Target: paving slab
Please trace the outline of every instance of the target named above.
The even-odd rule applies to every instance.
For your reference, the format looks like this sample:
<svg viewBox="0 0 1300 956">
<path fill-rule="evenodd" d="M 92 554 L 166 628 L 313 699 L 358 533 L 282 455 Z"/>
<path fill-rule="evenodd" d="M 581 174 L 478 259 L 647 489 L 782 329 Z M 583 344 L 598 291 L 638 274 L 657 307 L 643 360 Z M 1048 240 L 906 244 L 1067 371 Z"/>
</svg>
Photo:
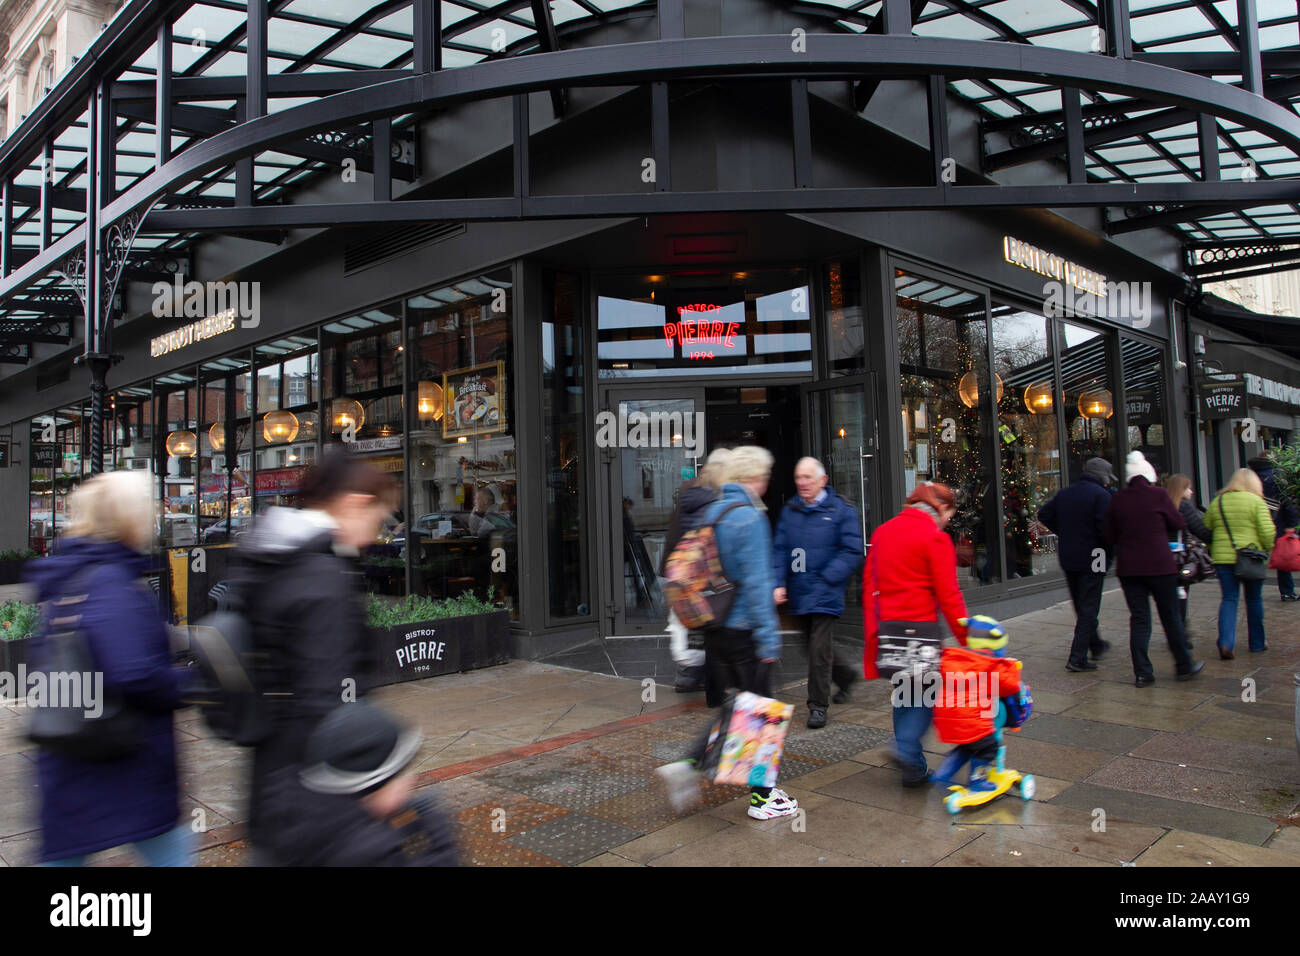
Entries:
<svg viewBox="0 0 1300 956">
<path fill-rule="evenodd" d="M 1300 788 L 1300 760 L 1280 759 L 1275 748 L 1242 742 L 1211 739 L 1191 734 L 1158 733 L 1131 753 L 1133 757 L 1168 762 L 1191 768 L 1202 768 L 1229 773 L 1242 774 L 1291 785 L 1291 789 Z"/>
<path fill-rule="evenodd" d="M 650 861 L 650 866 L 769 867 L 831 867 L 872 865 L 865 861 L 808 843 L 801 843 L 740 825 L 708 835 L 681 848 Z"/>
<path fill-rule="evenodd" d="M 700 814 L 678 820 L 635 840 L 614 848 L 611 852 L 621 857 L 639 864 L 644 864 L 689 845 L 714 833 L 732 827 L 731 823 L 717 817 Z"/>
<path fill-rule="evenodd" d="M 530 850 L 570 866 L 594 857 L 641 836 L 642 832 L 578 812 L 574 812 L 541 824 L 507 840 L 515 846 Z"/>
<path fill-rule="evenodd" d="M 1060 715 L 1046 714 L 1033 717 L 1023 726 L 1019 733 L 1021 737 L 1116 754 L 1127 753 L 1151 737 L 1155 731 L 1150 729 L 1126 726 L 1114 723 L 1073 717 L 1072 712 Z"/>
<path fill-rule="evenodd" d="M 1069 711 L 1070 718 L 1121 724 L 1128 727 L 1148 728 L 1154 730 L 1177 731 L 1186 730 L 1201 722 L 1202 717 L 1188 709 L 1175 709 L 1150 703 L 1127 702 L 1120 700 L 1095 699 L 1084 701 Z"/>
<path fill-rule="evenodd" d="M 1026 737 L 1021 733 L 1006 735 L 1006 765 L 1021 771 L 1075 781 L 1081 780 L 1114 758 L 1112 754 Z"/>
<path fill-rule="evenodd" d="M 1300 866 L 1300 854 L 1291 854 L 1280 850 L 1247 845 L 1237 842 L 1179 829 L 1170 831 L 1137 858 L 1137 866 L 1178 866 L 1203 868 L 1229 866 Z"/>
<path fill-rule="evenodd" d="M 784 840 L 819 847 L 881 866 L 931 866 L 980 835 L 945 819 L 922 820 L 912 816 L 845 800 L 835 799 L 826 801 L 808 812 L 805 831 L 797 832 L 788 827 L 774 828 L 772 834 Z"/>
<path fill-rule="evenodd" d="M 632 867 L 637 868 L 646 866 L 645 864 L 637 863 L 612 853 L 604 853 L 578 864 L 581 867 Z"/>
<path fill-rule="evenodd" d="M 1079 783 L 1053 798 L 1052 804 L 1092 811 L 1096 808 L 1104 809 L 1107 821 L 1127 821 L 1166 827 L 1177 827 L 1206 835 L 1259 846 L 1274 832 L 1274 824 L 1262 816 L 1154 796 L 1086 783 Z"/>
<path fill-rule="evenodd" d="M 908 816 L 947 820 L 947 814 L 943 807 L 941 794 L 935 787 L 905 788 L 901 786 L 901 773 L 893 768 L 868 767 L 859 772 L 817 788 L 819 793 Z"/>
<path fill-rule="evenodd" d="M 1156 760 L 1147 760 L 1130 757 L 1119 757 L 1086 778 L 1085 783 L 1157 796 L 1183 802 L 1266 816 L 1290 813 L 1300 800 L 1295 786 Z"/>
<path fill-rule="evenodd" d="M 1049 866 L 1053 867 L 1070 866 L 1101 867 L 1109 865 L 1105 861 L 1019 838 L 1015 831 L 1000 831 L 982 834 L 976 839 L 959 848 L 935 865 L 941 867 L 1002 866 L 1025 867 Z"/>
</svg>

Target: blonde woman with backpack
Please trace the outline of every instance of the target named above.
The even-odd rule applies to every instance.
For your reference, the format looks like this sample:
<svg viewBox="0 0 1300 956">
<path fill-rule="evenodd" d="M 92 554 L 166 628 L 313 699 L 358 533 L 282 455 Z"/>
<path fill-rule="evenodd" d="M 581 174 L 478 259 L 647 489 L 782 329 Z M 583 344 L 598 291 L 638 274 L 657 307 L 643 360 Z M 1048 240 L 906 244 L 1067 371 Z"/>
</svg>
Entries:
<svg viewBox="0 0 1300 956">
<path fill-rule="evenodd" d="M 1227 486 L 1211 504 L 1204 522 L 1213 535 L 1210 549 L 1222 589 L 1218 623 L 1218 648 L 1221 660 L 1234 659 L 1240 588 L 1245 588 L 1249 644 L 1250 652 L 1260 652 L 1268 650 L 1264 629 L 1262 593 L 1263 580 L 1243 578 L 1237 572 L 1238 549 L 1251 548 L 1267 553 L 1273 548 L 1276 530 L 1265 499 L 1263 485 L 1258 475 L 1248 467 L 1235 471 Z"/>
</svg>

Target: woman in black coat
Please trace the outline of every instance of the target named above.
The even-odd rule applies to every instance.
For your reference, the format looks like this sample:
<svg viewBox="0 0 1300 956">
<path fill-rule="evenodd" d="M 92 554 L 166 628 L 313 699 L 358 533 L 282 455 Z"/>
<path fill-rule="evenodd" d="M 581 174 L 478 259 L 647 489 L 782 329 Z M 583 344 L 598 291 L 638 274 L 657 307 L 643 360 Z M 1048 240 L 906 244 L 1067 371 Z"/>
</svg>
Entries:
<svg viewBox="0 0 1300 956">
<path fill-rule="evenodd" d="M 1204 513 L 1199 510 L 1193 502 L 1193 491 L 1191 478 L 1182 474 L 1173 474 L 1165 481 L 1165 487 L 1172 501 L 1187 524 L 1187 532 L 1202 544 L 1208 547 L 1212 541 L 1213 533 L 1204 523 Z M 1180 611 L 1185 631 L 1187 626 L 1189 601 L 1187 591 L 1191 584 L 1183 584 L 1180 599 Z M 1186 547 L 1191 547 L 1195 542 L 1187 539 L 1186 533 L 1183 542 Z M 1193 645 L 1189 635 L 1187 642 L 1189 648 Z"/>
<path fill-rule="evenodd" d="M 255 848 L 266 845 L 263 807 L 275 772 L 301 763 L 309 733 L 340 703 L 362 697 L 371 671 L 370 642 L 353 558 L 373 541 L 398 501 L 393 478 L 336 446 L 306 476 L 298 497 L 300 509 L 271 508 L 260 518 L 240 546 L 241 565 L 235 579 L 253 627 L 255 645 L 267 651 L 267 680 L 276 691 L 268 735 L 254 748 L 248 831 Z"/>
</svg>

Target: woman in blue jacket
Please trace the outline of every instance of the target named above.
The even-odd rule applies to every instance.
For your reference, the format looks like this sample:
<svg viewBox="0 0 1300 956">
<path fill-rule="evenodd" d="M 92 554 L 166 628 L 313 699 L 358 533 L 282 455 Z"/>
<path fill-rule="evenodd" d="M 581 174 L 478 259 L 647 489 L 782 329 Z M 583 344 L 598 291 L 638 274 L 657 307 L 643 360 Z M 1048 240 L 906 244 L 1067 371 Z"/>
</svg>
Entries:
<svg viewBox="0 0 1300 956">
<path fill-rule="evenodd" d="M 96 667 L 103 675 L 102 689 L 120 694 L 126 707 L 139 717 L 139 747 L 125 757 L 93 762 L 42 749 L 36 759 L 41 798 L 42 864 L 82 866 L 86 855 L 130 843 L 150 866 L 189 866 L 193 833 L 187 821 L 182 823 L 172 712 L 182 706 L 184 672 L 171 666 L 168 634 L 158 611 L 156 597 L 140 578 L 148 569 L 153 523 L 153 502 L 149 478 L 138 472 L 119 471 L 90 478 L 70 497 L 71 522 L 55 556 L 36 562 L 30 578 L 38 587 L 41 602 L 86 595 L 75 606 Z M 34 661 L 42 660 L 44 633 L 33 648 Z"/>
<path fill-rule="evenodd" d="M 771 672 L 781 655 L 779 625 L 773 601 L 772 548 L 771 534 L 762 498 L 768 487 L 774 458 L 765 448 L 743 445 L 733 450 L 722 467 L 720 499 L 708 507 L 701 525 L 712 524 L 723 573 L 737 590 L 724 624 L 704 630 L 706 662 L 710 682 L 719 689 L 733 688 L 771 698 Z M 697 744 L 692 757 L 658 768 L 675 811 L 681 812 L 699 800 L 697 767 L 704 757 L 709 735 L 707 731 Z M 796 801 L 778 788 L 752 787 L 748 815 L 759 820 L 794 814 L 799 809 Z"/>
</svg>

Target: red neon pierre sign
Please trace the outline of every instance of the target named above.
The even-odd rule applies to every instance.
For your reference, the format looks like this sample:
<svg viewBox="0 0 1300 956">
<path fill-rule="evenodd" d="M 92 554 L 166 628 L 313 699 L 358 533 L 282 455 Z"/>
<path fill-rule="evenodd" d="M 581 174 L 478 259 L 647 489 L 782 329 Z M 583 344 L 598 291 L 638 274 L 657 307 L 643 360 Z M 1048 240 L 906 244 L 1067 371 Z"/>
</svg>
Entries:
<svg viewBox="0 0 1300 956">
<path fill-rule="evenodd" d="M 683 346 L 683 354 L 690 359 L 714 358 L 712 350 L 686 350 L 686 346 L 720 346 L 729 349 L 735 349 L 735 338 L 739 332 L 739 323 L 715 321 L 705 317 L 687 317 L 702 313 L 719 312 L 722 307 L 715 304 L 697 303 L 677 307 L 679 321 L 664 323 L 665 340 L 671 349 L 675 341 Z"/>
</svg>

